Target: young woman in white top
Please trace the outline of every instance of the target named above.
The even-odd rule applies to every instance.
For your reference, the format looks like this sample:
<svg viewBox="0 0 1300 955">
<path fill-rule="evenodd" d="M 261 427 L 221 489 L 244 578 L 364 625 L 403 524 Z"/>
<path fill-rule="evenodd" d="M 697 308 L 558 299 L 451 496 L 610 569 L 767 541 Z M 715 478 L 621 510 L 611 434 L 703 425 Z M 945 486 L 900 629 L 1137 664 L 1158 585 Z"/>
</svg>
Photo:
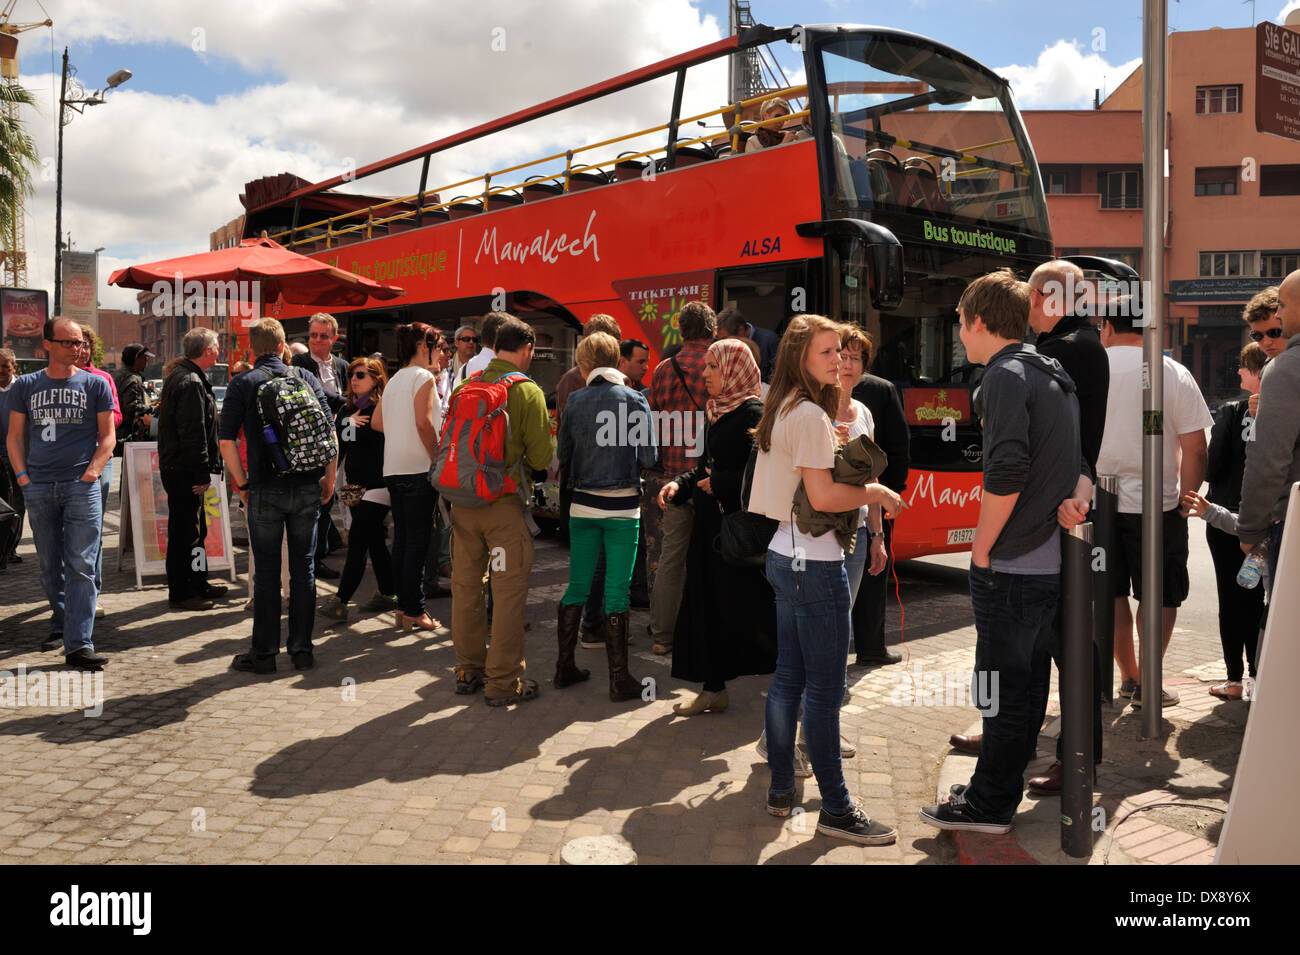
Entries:
<svg viewBox="0 0 1300 955">
<path fill-rule="evenodd" d="M 437 496 L 427 476 L 436 453 L 442 415 L 433 371 L 440 354 L 438 336 L 431 327 L 418 322 L 396 328 L 399 370 L 390 380 L 372 416 L 372 427 L 385 435 L 383 476 L 390 495 L 394 526 L 393 561 L 398 593 L 397 627 L 405 629 L 435 630 L 443 625 L 425 612 L 422 582 L 424 565 L 433 526 Z"/>
<path fill-rule="evenodd" d="M 811 504 L 820 511 L 839 512 L 876 504 L 892 517 L 902 503 L 896 494 L 878 483 L 861 487 L 833 482 L 832 471 L 837 441 L 832 418 L 840 409 L 840 326 L 823 316 L 801 315 L 793 318 L 782 339 L 762 419 L 755 433 L 758 454 L 749 509 L 780 522 L 767 551 L 766 572 L 777 598 L 778 659 L 766 706 L 766 738 L 771 777 L 767 809 L 772 815 L 787 816 L 794 806 L 794 747 L 800 699 L 804 700 L 804 731 L 811 764 L 823 799 L 817 831 L 867 845 L 889 844 L 897 837 L 893 829 L 868 817 L 849 797 L 842 770 L 839 740 L 839 707 L 844 688 L 845 666 L 851 634 L 849 589 L 843 551 L 832 532 L 815 537 L 802 534 L 792 520 L 793 498 L 801 479 Z"/>
</svg>

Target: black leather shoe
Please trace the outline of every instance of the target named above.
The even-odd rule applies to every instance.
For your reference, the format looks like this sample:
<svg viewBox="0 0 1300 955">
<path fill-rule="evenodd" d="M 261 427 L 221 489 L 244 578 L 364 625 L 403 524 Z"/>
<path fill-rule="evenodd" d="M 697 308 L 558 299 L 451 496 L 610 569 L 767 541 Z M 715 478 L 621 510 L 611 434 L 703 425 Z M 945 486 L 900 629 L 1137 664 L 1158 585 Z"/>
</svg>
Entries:
<svg viewBox="0 0 1300 955">
<path fill-rule="evenodd" d="M 16 553 L 12 553 L 7 559 L 9 563 L 23 563 L 23 558 Z"/>
<path fill-rule="evenodd" d="M 902 661 L 902 654 L 897 651 L 887 648 L 877 652 L 856 655 L 853 667 L 869 667 L 893 664 Z"/>
<path fill-rule="evenodd" d="M 331 580 L 339 579 L 342 576 L 340 572 L 323 563 L 317 563 L 315 569 L 315 575 L 317 578 Z"/>
<path fill-rule="evenodd" d="M 294 668 L 299 671 L 311 669 L 314 665 L 314 655 L 312 651 L 300 651 L 292 654 L 292 660 Z"/>
<path fill-rule="evenodd" d="M 949 740 L 951 747 L 961 752 L 974 755 L 979 755 L 982 741 L 982 734 L 965 735 L 957 734 L 952 734 Z"/>
<path fill-rule="evenodd" d="M 257 657 L 250 653 L 235 655 L 230 668 L 237 671 L 261 674 L 268 674 L 276 672 L 276 657 L 272 655 L 263 657 Z"/>
<path fill-rule="evenodd" d="M 168 601 L 171 607 L 188 611 L 204 611 L 212 609 L 214 605 L 212 600 L 206 597 L 197 595 L 192 597 L 177 601 Z"/>
<path fill-rule="evenodd" d="M 226 585 L 216 584 L 210 584 L 200 592 L 202 597 L 212 600 L 218 599 L 226 596 L 230 589 Z"/>
<path fill-rule="evenodd" d="M 41 642 L 41 649 L 44 651 L 49 651 L 63 646 L 64 637 L 62 633 L 51 633 Z"/>
<path fill-rule="evenodd" d="M 83 670 L 100 671 L 107 662 L 107 658 L 96 654 L 91 650 L 83 648 L 65 656 L 65 661 L 68 665 Z"/>
</svg>

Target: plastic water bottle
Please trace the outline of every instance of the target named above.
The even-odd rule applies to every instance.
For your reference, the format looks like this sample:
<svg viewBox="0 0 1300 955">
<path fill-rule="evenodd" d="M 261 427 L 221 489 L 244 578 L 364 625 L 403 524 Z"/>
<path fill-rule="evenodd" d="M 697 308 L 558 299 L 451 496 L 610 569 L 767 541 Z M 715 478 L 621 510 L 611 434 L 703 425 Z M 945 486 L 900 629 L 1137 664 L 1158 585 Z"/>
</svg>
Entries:
<svg viewBox="0 0 1300 955">
<path fill-rule="evenodd" d="M 278 472 L 285 472 L 288 468 L 288 462 L 274 428 L 268 424 L 263 427 L 263 437 L 274 468 Z"/>
<path fill-rule="evenodd" d="M 1268 550 L 1268 542 L 1265 540 L 1256 545 L 1250 552 L 1245 559 L 1236 578 L 1237 585 L 1247 589 L 1255 589 L 1259 584 L 1262 576 L 1266 572 L 1266 561 Z"/>
</svg>

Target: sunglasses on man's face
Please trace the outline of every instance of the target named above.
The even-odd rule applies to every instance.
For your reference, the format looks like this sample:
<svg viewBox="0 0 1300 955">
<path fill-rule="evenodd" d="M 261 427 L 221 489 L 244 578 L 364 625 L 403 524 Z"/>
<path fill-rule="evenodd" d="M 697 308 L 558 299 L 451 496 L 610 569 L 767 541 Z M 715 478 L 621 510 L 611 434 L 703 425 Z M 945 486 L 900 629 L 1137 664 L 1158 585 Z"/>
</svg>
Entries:
<svg viewBox="0 0 1300 955">
<path fill-rule="evenodd" d="M 1278 327 L 1274 327 L 1263 331 L 1252 331 L 1248 334 L 1252 341 L 1257 343 L 1262 341 L 1265 336 L 1272 339 L 1278 339 L 1282 337 L 1283 333 L 1282 329 Z"/>
<path fill-rule="evenodd" d="M 473 337 L 460 337 L 456 339 L 458 342 L 467 343 L 473 343 L 477 344 L 480 339 Z"/>
</svg>

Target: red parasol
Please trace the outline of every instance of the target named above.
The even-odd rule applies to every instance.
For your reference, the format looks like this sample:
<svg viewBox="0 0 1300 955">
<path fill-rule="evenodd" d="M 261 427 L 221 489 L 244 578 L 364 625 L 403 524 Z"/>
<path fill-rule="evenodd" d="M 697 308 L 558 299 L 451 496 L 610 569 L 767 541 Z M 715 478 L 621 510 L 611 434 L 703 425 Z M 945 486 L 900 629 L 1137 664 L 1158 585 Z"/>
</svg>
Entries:
<svg viewBox="0 0 1300 955">
<path fill-rule="evenodd" d="M 365 278 L 287 249 L 272 240 L 263 238 L 243 240 L 239 246 L 120 269 L 112 274 L 108 283 L 125 288 L 152 290 L 161 282 L 170 290 L 180 283 L 253 283 L 253 294 L 245 296 L 242 285 L 238 285 L 240 300 L 253 301 L 254 297 L 267 304 L 283 297 L 285 303 L 312 306 L 362 306 L 370 298 L 389 299 L 406 294 L 404 289 Z"/>
</svg>

